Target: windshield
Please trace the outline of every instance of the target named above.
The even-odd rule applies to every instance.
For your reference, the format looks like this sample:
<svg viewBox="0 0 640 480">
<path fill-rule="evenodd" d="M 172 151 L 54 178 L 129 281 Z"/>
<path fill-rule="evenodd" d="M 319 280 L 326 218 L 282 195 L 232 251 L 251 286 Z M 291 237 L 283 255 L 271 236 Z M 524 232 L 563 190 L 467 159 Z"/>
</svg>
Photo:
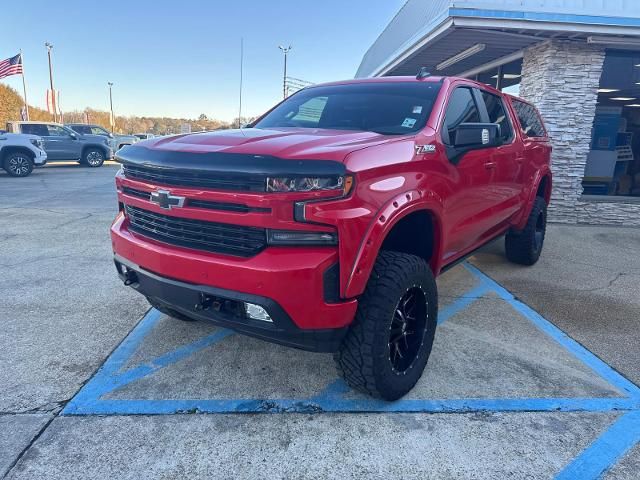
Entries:
<svg viewBox="0 0 640 480">
<path fill-rule="evenodd" d="M 414 133 L 423 128 L 431 112 L 436 97 L 441 87 L 441 83 L 403 82 L 385 83 L 379 82 L 328 86 L 307 88 L 291 96 L 252 126 L 259 128 L 278 128 L 283 127 L 314 128 L 369 131 L 389 135 L 398 135 Z"/>
</svg>

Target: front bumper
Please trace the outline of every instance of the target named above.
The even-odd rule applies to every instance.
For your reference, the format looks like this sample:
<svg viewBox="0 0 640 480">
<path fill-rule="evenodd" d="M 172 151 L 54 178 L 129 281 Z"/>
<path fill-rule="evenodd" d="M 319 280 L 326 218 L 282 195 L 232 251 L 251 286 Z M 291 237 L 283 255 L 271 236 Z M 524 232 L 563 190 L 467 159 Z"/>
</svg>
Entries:
<svg viewBox="0 0 640 480">
<path fill-rule="evenodd" d="M 336 350 L 347 328 L 353 320 L 357 306 L 356 300 L 338 301 L 334 298 L 327 299 L 325 288 L 327 271 L 334 270 L 338 260 L 337 249 L 321 247 L 310 248 L 271 247 L 250 258 L 240 258 L 192 250 L 161 243 L 128 231 L 128 219 L 119 214 L 111 229 L 112 245 L 118 262 L 134 270 L 140 280 L 132 287 L 155 301 L 189 317 L 206 319 L 244 333 L 275 342 L 307 350 L 328 352 Z M 201 293 L 240 302 L 249 302 L 262 306 L 273 319 L 273 323 L 221 315 L 212 310 L 198 310 L 194 307 L 198 302 Z"/>
<path fill-rule="evenodd" d="M 44 150 L 39 149 L 37 153 L 34 156 L 34 165 L 39 166 L 44 166 L 47 162 L 48 155 L 47 154 Z"/>
<path fill-rule="evenodd" d="M 154 303 L 166 308 L 172 309 L 190 318 L 210 321 L 220 326 L 229 328 L 250 336 L 291 347 L 318 352 L 333 352 L 337 351 L 348 328 L 304 330 L 297 327 L 279 304 L 269 298 L 201 285 L 195 285 L 174 280 L 154 274 L 116 255 L 114 260 L 120 278 L 137 291 L 147 297 Z M 268 322 L 232 315 L 214 307 L 194 308 L 202 304 L 203 296 L 236 303 L 249 302 L 263 307 L 270 315 L 272 322 Z"/>
</svg>

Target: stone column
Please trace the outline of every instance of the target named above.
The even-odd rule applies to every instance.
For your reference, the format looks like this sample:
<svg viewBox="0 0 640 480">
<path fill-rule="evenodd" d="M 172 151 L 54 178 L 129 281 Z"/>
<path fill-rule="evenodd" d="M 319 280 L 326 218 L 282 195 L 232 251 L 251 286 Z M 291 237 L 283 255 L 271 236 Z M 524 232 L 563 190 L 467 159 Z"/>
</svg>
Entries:
<svg viewBox="0 0 640 480">
<path fill-rule="evenodd" d="M 585 42 L 556 41 L 552 40 L 528 48 L 524 53 L 520 96 L 534 103 L 539 109 L 551 137 L 553 146 L 552 169 L 554 175 L 552 197 L 549 213 L 549 220 L 564 223 L 577 223 L 578 219 L 577 207 L 582 190 L 581 184 L 584 174 L 587 156 L 589 152 L 599 84 L 605 55 L 604 47 L 589 45 Z"/>
</svg>

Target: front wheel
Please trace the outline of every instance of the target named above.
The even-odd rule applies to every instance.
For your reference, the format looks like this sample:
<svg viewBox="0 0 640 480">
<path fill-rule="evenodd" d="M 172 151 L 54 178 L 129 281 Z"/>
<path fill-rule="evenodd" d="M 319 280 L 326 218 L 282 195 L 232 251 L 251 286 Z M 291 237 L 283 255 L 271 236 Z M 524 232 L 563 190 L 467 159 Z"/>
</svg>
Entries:
<svg viewBox="0 0 640 480">
<path fill-rule="evenodd" d="M 4 161 L 3 167 L 10 176 L 17 177 L 26 177 L 32 173 L 34 166 L 33 159 L 28 154 L 20 152 L 15 152 L 7 155 Z"/>
<path fill-rule="evenodd" d="M 90 167 L 100 167 L 104 163 L 105 159 L 104 153 L 98 149 L 87 149 L 84 153 L 81 163 Z"/>
<path fill-rule="evenodd" d="M 429 358 L 433 343 L 437 321 L 437 288 L 432 272 L 424 260 L 415 256 L 398 252 L 382 251 L 379 255 L 364 293 L 360 299 L 355 319 L 334 359 L 344 379 L 352 388 L 384 400 L 396 400 L 409 392 L 420 378 Z"/>
<path fill-rule="evenodd" d="M 509 232 L 505 238 L 505 246 L 507 259 L 514 263 L 530 266 L 535 264 L 538 260 L 540 256 L 544 242 L 546 231 L 547 209 L 547 205 L 544 199 L 537 196 L 524 229 L 519 232 Z"/>
</svg>

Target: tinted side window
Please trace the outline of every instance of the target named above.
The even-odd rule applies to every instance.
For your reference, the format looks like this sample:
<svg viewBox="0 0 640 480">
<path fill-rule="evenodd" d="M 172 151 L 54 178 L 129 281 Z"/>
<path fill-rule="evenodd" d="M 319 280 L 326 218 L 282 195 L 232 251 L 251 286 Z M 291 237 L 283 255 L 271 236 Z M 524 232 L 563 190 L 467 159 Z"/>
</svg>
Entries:
<svg viewBox="0 0 640 480">
<path fill-rule="evenodd" d="M 546 133 L 540 117 L 535 109 L 531 105 L 515 100 L 513 102 L 513 106 L 516 112 L 524 134 L 529 137 L 542 137 L 546 136 Z"/>
<path fill-rule="evenodd" d="M 67 136 L 68 134 L 64 129 L 58 126 L 54 125 L 47 125 L 48 131 L 50 136 Z"/>
<path fill-rule="evenodd" d="M 86 133 L 90 134 L 99 135 L 108 135 L 108 132 L 105 130 L 101 128 L 97 127 L 86 127 L 87 131 Z"/>
<path fill-rule="evenodd" d="M 501 128 L 501 133 L 500 137 L 505 144 L 510 141 L 512 137 L 512 128 L 503 102 L 501 98 L 488 92 L 482 91 L 482 96 L 486 106 L 490 122 L 499 124 Z"/>
<path fill-rule="evenodd" d="M 446 134 L 445 142 L 450 144 L 449 139 L 453 138 L 455 129 L 462 123 L 476 123 L 480 122 L 480 115 L 470 88 L 457 88 L 452 92 L 446 111 L 444 126 Z"/>
<path fill-rule="evenodd" d="M 41 124 L 22 124 L 21 128 L 21 132 L 25 134 L 31 134 L 41 136 L 49 136 L 48 130 L 45 125 Z"/>
</svg>

